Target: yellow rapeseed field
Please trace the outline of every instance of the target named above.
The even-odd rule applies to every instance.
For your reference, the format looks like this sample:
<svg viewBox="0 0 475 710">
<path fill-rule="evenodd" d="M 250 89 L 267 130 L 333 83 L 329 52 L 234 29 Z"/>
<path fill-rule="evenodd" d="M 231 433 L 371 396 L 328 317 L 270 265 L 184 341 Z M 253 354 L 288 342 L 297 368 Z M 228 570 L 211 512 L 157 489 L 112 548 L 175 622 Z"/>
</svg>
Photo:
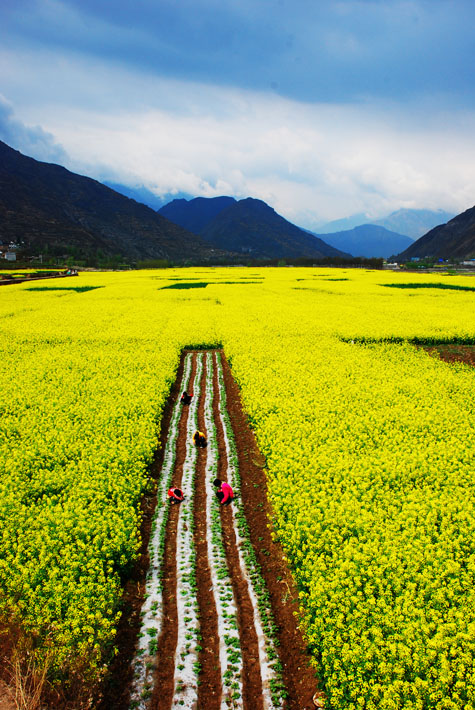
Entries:
<svg viewBox="0 0 475 710">
<path fill-rule="evenodd" d="M 184 346 L 222 345 L 240 386 L 245 409 L 266 459 L 275 533 L 282 543 L 300 589 L 300 617 L 330 709 L 475 708 L 475 416 L 473 400 L 475 370 L 463 365 L 449 365 L 415 347 L 412 342 L 475 341 L 475 278 L 442 274 L 408 274 L 350 269 L 284 268 L 279 269 L 211 268 L 82 274 L 76 278 L 3 287 L 0 293 L 0 346 L 3 376 L 0 383 L 0 612 L 7 618 L 20 618 L 26 631 L 37 636 L 38 656 L 54 648 L 51 675 L 64 683 L 78 673 L 91 680 L 99 678 L 113 643 L 122 581 L 137 554 L 140 498 L 149 483 L 148 468 L 156 445 L 162 410 Z"/>
</svg>

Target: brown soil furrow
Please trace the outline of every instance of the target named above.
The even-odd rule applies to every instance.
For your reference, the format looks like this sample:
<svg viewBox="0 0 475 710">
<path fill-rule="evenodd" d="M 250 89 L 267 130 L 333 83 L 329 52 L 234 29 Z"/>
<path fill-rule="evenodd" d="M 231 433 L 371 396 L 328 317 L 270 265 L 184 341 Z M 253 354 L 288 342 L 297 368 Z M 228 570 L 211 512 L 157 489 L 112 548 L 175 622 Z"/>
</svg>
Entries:
<svg viewBox="0 0 475 710">
<path fill-rule="evenodd" d="M 164 561 L 162 577 L 164 590 L 163 603 L 163 630 L 158 640 L 157 657 L 157 668 L 154 680 L 154 688 L 151 705 L 154 710 L 170 710 L 174 691 L 175 656 L 177 640 L 177 572 L 176 565 L 177 531 L 180 504 L 170 505 L 166 531 Z M 186 453 L 186 437 L 188 413 L 188 407 L 183 407 L 183 411 L 180 419 L 176 453 L 175 468 L 173 479 L 173 485 L 180 487 Z M 195 384 L 196 366 L 196 356 L 194 356 L 190 381 L 194 385 L 188 389 L 195 397 L 200 396 Z"/>
<path fill-rule="evenodd" d="M 199 449 L 195 480 L 194 521 L 195 525 L 194 540 L 196 551 L 196 578 L 198 594 L 201 640 L 202 650 L 200 654 L 201 669 L 198 696 L 198 710 L 219 710 L 220 706 L 222 690 L 221 670 L 219 660 L 219 651 L 218 620 L 212 585 L 212 580 L 208 557 L 207 536 L 211 534 L 207 529 L 206 506 L 206 495 L 213 494 L 209 489 L 209 483 L 206 479 L 206 449 Z M 198 414 L 198 424 L 200 431 L 206 433 L 204 412 L 206 381 L 206 371 L 204 370 Z"/>
<path fill-rule="evenodd" d="M 244 577 L 241 569 L 231 508 L 223 506 L 221 516 L 224 543 L 228 565 L 228 570 L 232 583 L 237 608 L 243 667 L 243 700 L 244 710 L 263 710 L 262 686 L 257 635 L 254 624 L 254 610 L 249 594 L 247 581 Z M 219 388 L 216 367 L 214 367 L 213 391 L 214 389 L 213 410 L 217 434 L 219 458 L 218 463 L 218 475 L 221 480 L 227 480 L 227 456 L 222 425 L 219 413 Z"/>
<path fill-rule="evenodd" d="M 265 473 L 265 460 L 260 452 L 242 407 L 239 389 L 233 377 L 225 357 L 221 354 L 227 398 L 227 408 L 235 437 L 241 481 L 241 494 L 251 539 L 261 571 L 270 595 L 274 619 L 278 629 L 279 655 L 283 670 L 283 678 L 288 696 L 286 707 L 290 710 L 310 710 L 315 707 L 312 698 L 318 687 L 314 672 L 310 666 L 310 660 L 305 643 L 296 622 L 294 614 L 298 609 L 298 592 L 289 569 L 283 558 L 282 547 L 272 539 L 269 521 L 273 516 L 267 496 L 267 483 Z"/>
</svg>

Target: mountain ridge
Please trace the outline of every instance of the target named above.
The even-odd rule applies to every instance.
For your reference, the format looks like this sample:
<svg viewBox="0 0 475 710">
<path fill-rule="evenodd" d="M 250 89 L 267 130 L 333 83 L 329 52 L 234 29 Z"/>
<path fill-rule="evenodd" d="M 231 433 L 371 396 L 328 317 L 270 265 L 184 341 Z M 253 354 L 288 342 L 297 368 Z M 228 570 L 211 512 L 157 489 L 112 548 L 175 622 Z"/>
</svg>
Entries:
<svg viewBox="0 0 475 710">
<path fill-rule="evenodd" d="M 457 215 L 450 213 L 444 210 L 412 209 L 402 208 L 388 215 L 387 217 L 371 221 L 371 224 L 379 225 L 396 232 L 400 234 L 406 235 L 414 240 L 416 240 L 438 225 L 444 224 Z"/>
<path fill-rule="evenodd" d="M 232 204 L 220 212 L 201 230 L 200 235 L 208 242 L 218 248 L 246 254 L 252 257 L 265 259 L 306 257 L 316 259 L 333 256 L 349 257 L 350 255 L 327 244 L 318 237 L 313 236 L 286 220 L 264 201 L 253 198 L 246 198 Z"/>
<path fill-rule="evenodd" d="M 124 184 L 107 180 L 101 180 L 102 184 L 127 197 L 145 205 L 156 211 L 160 211 L 161 208 L 168 204 L 174 199 L 179 198 L 192 199 L 192 195 L 183 192 L 179 192 L 175 194 L 167 193 L 162 196 L 158 195 L 143 185 L 128 186 Z"/>
<path fill-rule="evenodd" d="M 415 240 L 421 237 L 431 229 L 452 219 L 455 215 L 444 210 L 415 209 L 411 208 L 401 208 L 380 219 L 372 219 L 365 213 L 360 213 L 318 225 L 313 229 L 311 233 L 326 234 L 344 231 L 348 231 L 356 227 L 369 224 L 381 226 L 389 230 Z"/>
<path fill-rule="evenodd" d="M 420 258 L 467 259 L 475 258 L 475 206 L 461 213 L 445 224 L 437 226 L 424 235 L 406 250 L 398 254 L 398 260 L 404 260 L 415 258 Z"/>
<path fill-rule="evenodd" d="M 188 230 L 198 235 L 202 230 L 217 214 L 232 204 L 236 203 L 235 197 L 221 196 L 218 197 L 210 198 L 197 197 L 189 200 L 185 198 L 177 198 L 173 200 L 159 209 L 159 213 L 168 219 Z"/>
<path fill-rule="evenodd" d="M 423 257 L 456 258 L 472 258 L 475 254 L 475 207 L 432 229 L 405 249 L 401 249 L 405 235 L 373 223 L 334 233 L 311 233 L 288 221 L 262 200 L 250 197 L 240 200 L 227 196 L 211 198 L 174 199 L 156 211 L 133 198 L 129 198 L 94 179 L 74 173 L 60 165 L 38 161 L 19 152 L 0 141 L 0 236 L 4 242 L 20 243 L 28 255 L 37 255 L 43 252 L 58 256 L 102 254 L 131 260 L 164 259 L 182 262 L 191 259 L 206 261 L 217 258 L 234 260 L 244 254 L 256 259 L 312 258 L 364 256 L 385 257 L 398 253 L 401 258 Z M 372 242 L 370 247 L 362 249 L 363 237 Z M 391 214 L 394 219 L 401 217 L 401 210 Z M 428 210 L 412 210 L 419 216 Z M 443 216 L 447 213 L 440 211 L 431 215 Z M 171 222 L 163 212 L 174 217 Z"/>
</svg>

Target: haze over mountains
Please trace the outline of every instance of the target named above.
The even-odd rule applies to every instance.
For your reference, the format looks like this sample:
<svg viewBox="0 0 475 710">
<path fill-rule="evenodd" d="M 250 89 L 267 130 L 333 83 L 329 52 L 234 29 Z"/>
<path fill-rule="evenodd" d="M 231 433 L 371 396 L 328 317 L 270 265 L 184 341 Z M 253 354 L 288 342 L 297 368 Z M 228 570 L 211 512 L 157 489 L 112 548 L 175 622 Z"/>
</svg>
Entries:
<svg viewBox="0 0 475 710">
<path fill-rule="evenodd" d="M 391 213 L 387 217 L 371 220 L 366 213 L 360 213 L 341 219 L 321 224 L 312 232 L 320 234 L 325 234 L 351 230 L 356 227 L 369 224 L 381 226 L 390 231 L 410 237 L 415 240 L 425 234 L 431 229 L 452 219 L 456 215 L 442 210 L 414 209 L 404 208 Z"/>
<path fill-rule="evenodd" d="M 2 241 L 20 243 L 27 254 L 71 255 L 89 258 L 97 254 L 123 257 L 127 260 L 165 259 L 182 262 L 189 258 L 198 261 L 225 258 L 231 262 L 243 255 L 255 258 L 306 257 L 318 259 L 328 256 L 344 256 L 341 252 L 286 221 L 263 202 L 251 199 L 238 202 L 232 198 L 223 198 L 212 201 L 198 198 L 202 224 L 206 222 L 206 238 L 191 232 L 148 207 L 124 196 L 97 181 L 73 173 L 58 165 L 43 163 L 27 157 L 0 141 L 0 225 Z M 218 210 L 221 230 L 210 221 Z M 179 204 L 190 204 L 185 200 L 177 200 Z"/>
<path fill-rule="evenodd" d="M 175 199 L 158 211 L 220 248 L 251 253 L 254 248 L 256 254 L 263 257 L 269 253 L 263 236 L 269 233 L 278 234 L 280 229 L 285 228 L 295 241 L 293 245 L 307 255 L 308 244 L 302 237 L 302 233 L 306 233 L 318 240 L 318 247 L 324 254 L 329 255 L 328 247 L 333 247 L 341 254 L 369 257 L 388 257 L 397 255 L 400 260 L 426 256 L 448 259 L 465 259 L 475 257 L 475 207 L 452 219 L 451 214 L 441 210 L 427 210 L 401 209 L 374 223 L 362 224 L 349 229 L 317 234 L 303 230 L 288 222 L 262 201 L 249 198 L 238 201 L 229 196 L 215 198 Z M 295 256 L 285 239 L 273 246 L 272 256 Z M 421 238 L 415 241 L 406 233 L 389 229 L 393 224 L 415 235 L 430 225 L 437 225 Z M 349 224 L 352 218 L 335 222 L 335 225 Z"/>
<path fill-rule="evenodd" d="M 379 225 L 389 230 L 406 235 L 416 240 L 425 234 L 431 229 L 439 225 L 444 224 L 456 215 L 442 210 L 412 209 L 401 209 L 392 213 L 387 217 L 373 221 L 372 224 Z"/>
<path fill-rule="evenodd" d="M 363 224 L 352 229 L 333 233 L 318 235 L 321 239 L 335 247 L 350 253 L 354 256 L 375 257 L 380 257 L 387 258 L 404 250 L 414 243 L 410 237 L 388 230 L 381 226 L 373 224 Z"/>
<path fill-rule="evenodd" d="M 355 255 L 370 256 L 389 256 L 400 252 L 431 229 L 452 219 L 456 215 L 443 210 L 436 210 L 403 208 L 376 220 L 369 219 L 367 214 L 359 213 L 348 217 L 319 224 L 316 229 L 303 230 L 318 236 L 334 246 Z M 210 209 L 213 217 L 219 212 L 221 207 L 228 206 L 232 201 L 236 201 L 234 197 L 196 198 L 184 193 L 159 197 L 143 186 L 132 188 L 116 183 L 104 182 L 110 187 L 127 196 L 145 204 L 160 212 L 163 216 L 198 234 L 205 225 L 206 210 Z M 377 232 L 370 230 L 359 230 L 355 235 L 351 230 L 368 225 L 378 225 L 398 236 L 393 238 L 391 234 L 380 232 L 381 241 L 376 236 Z M 331 233 L 348 232 L 348 236 L 342 235 L 338 242 L 327 238 Z M 398 241 L 399 236 L 410 237 L 410 242 Z M 203 215 L 197 223 L 193 221 L 202 211 Z M 187 223 L 188 215 L 191 222 Z"/>
<path fill-rule="evenodd" d="M 169 193 L 159 196 L 143 185 L 132 187 L 119 183 L 105 180 L 101 182 L 108 187 L 121 194 L 140 203 L 144 204 L 156 211 L 174 199 L 179 198 L 192 199 L 193 195 L 183 192 L 173 193 Z"/>
</svg>

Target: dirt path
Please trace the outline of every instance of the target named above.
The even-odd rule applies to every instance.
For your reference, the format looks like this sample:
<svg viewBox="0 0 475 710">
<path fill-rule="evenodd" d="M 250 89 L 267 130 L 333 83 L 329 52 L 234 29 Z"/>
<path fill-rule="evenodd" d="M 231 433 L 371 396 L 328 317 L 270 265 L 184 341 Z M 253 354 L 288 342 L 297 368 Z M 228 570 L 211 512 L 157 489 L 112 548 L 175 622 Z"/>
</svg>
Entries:
<svg viewBox="0 0 475 710">
<path fill-rule="evenodd" d="M 432 355 L 437 356 L 449 363 L 455 363 L 460 362 L 475 367 L 475 345 L 453 344 L 448 343 L 431 346 L 425 346 L 422 348 Z"/>
<path fill-rule="evenodd" d="M 4 278 L 0 278 L 0 285 L 11 285 L 20 283 L 31 282 L 39 280 L 51 279 L 60 278 L 67 278 L 72 276 L 76 276 L 79 274 L 71 274 L 59 273 L 54 275 L 44 276 L 26 276 L 22 278 L 10 278 L 12 279 Z"/>
<path fill-rule="evenodd" d="M 318 687 L 294 618 L 298 596 L 278 545 L 272 541 L 269 526 L 264 464 L 241 407 L 239 393 L 228 366 L 220 353 L 188 353 L 181 365 L 168 410 L 168 431 L 157 484 L 156 508 L 145 527 L 149 552 L 143 554 L 142 573 L 149 564 L 146 580 L 141 586 L 142 607 L 132 617 L 141 620 L 133 659 L 129 643 L 123 660 L 115 663 L 122 677 L 110 681 L 100 708 L 151 710 L 227 710 L 310 710 L 315 707 L 312 698 Z M 219 506 L 212 483 L 215 477 L 230 482 L 237 496 L 231 505 Z M 177 506 L 168 504 L 165 493 L 171 483 L 184 489 L 186 500 Z M 197 427 L 209 437 L 207 449 L 195 449 L 191 434 Z M 194 393 L 189 407 L 179 405 L 179 395 L 184 388 Z"/>
</svg>

